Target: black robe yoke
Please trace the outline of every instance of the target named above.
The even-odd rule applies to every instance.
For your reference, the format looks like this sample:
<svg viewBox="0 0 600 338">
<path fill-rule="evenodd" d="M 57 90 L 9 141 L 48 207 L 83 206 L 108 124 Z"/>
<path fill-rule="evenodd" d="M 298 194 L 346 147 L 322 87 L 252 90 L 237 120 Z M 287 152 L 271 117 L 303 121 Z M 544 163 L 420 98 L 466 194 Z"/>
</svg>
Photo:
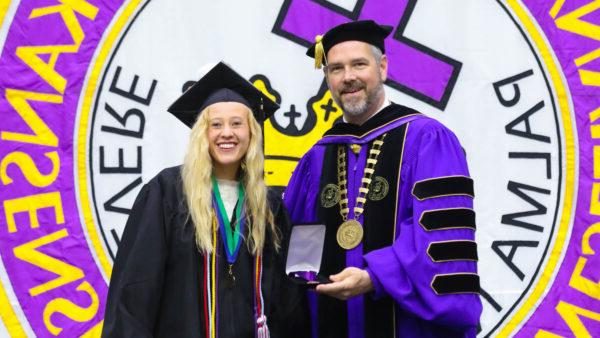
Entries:
<svg viewBox="0 0 600 338">
<path fill-rule="evenodd" d="M 113 268 L 102 335 L 104 337 L 205 337 L 205 313 L 203 301 L 204 260 L 195 243 L 194 226 L 187 216 L 187 209 L 182 192 L 180 166 L 164 170 L 144 186 L 136 199 L 126 226 Z M 268 324 L 272 337 L 305 337 L 309 335 L 309 326 L 305 293 L 285 277 L 284 266 L 285 258 L 282 250 L 277 253 L 270 244 L 271 240 L 269 234 L 263 256 L 263 282 L 262 287 Z M 254 337 L 255 333 L 253 276 L 254 261 L 244 241 L 233 269 L 236 277 L 235 287 L 229 289 L 225 284 L 225 278 L 219 278 L 218 289 L 218 338 Z M 269 204 L 284 241 L 288 236 L 290 225 L 288 216 L 279 197 L 269 193 Z M 228 267 L 222 242 L 218 233 L 218 276 L 226 276 Z M 286 243 L 282 243 L 283 248 L 287 247 Z"/>
</svg>

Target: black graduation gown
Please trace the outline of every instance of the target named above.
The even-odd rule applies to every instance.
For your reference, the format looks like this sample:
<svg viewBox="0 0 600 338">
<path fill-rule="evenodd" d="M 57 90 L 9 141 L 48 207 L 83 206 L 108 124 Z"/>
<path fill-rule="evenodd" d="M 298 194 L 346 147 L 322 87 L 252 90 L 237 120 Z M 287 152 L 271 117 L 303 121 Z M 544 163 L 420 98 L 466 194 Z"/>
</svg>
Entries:
<svg viewBox="0 0 600 338">
<path fill-rule="evenodd" d="M 182 191 L 180 166 L 164 170 L 143 187 L 136 200 L 125 228 L 114 265 L 109 290 L 102 337 L 206 337 L 205 319 L 203 300 L 203 258 L 195 244 L 194 226 L 187 216 L 187 210 Z M 285 257 L 282 251 L 275 251 L 268 236 L 263 255 L 263 282 L 262 287 L 266 314 L 271 337 L 309 337 L 307 302 L 305 292 L 286 278 L 284 270 Z M 254 259 L 243 242 L 233 269 L 236 277 L 236 282 L 233 288 L 226 287 L 225 278 L 218 279 L 218 330 L 220 338 L 254 337 L 255 333 L 253 276 L 254 272 Z M 283 238 L 282 248 L 286 248 L 290 225 L 288 216 L 279 197 L 273 193 L 269 193 L 269 204 Z M 227 276 L 228 264 L 219 234 L 218 261 L 219 276 Z"/>
</svg>

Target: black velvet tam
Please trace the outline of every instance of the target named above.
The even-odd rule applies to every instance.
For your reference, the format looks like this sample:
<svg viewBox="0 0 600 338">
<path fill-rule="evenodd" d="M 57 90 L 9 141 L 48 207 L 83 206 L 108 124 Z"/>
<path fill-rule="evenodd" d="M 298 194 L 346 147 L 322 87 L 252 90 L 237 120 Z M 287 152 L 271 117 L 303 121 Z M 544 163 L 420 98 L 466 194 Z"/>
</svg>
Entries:
<svg viewBox="0 0 600 338">
<path fill-rule="evenodd" d="M 376 46 L 385 54 L 384 39 L 389 35 L 392 30 L 391 26 L 380 25 L 372 20 L 363 20 L 361 21 L 357 21 L 345 23 L 334 27 L 324 34 L 322 38 L 322 42 L 325 56 L 332 47 L 339 43 L 347 41 L 361 41 Z M 305 54 L 313 58 L 315 57 L 315 50 L 316 44 L 313 44 Z"/>
</svg>

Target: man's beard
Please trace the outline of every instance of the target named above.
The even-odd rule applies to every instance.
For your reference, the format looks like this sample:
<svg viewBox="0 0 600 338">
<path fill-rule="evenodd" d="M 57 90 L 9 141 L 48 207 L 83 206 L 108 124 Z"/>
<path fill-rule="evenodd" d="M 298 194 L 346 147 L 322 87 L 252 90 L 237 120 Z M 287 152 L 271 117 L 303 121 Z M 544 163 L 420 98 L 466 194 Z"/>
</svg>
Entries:
<svg viewBox="0 0 600 338">
<path fill-rule="evenodd" d="M 360 117 L 376 107 L 373 106 L 376 104 L 380 94 L 383 90 L 383 83 L 381 82 L 375 87 L 370 90 L 366 90 L 366 85 L 360 81 L 355 81 L 346 85 L 341 89 L 341 93 L 361 90 L 365 89 L 365 97 L 354 98 L 349 100 L 347 98 L 344 102 L 340 94 L 336 100 L 346 114 L 355 117 Z"/>
</svg>

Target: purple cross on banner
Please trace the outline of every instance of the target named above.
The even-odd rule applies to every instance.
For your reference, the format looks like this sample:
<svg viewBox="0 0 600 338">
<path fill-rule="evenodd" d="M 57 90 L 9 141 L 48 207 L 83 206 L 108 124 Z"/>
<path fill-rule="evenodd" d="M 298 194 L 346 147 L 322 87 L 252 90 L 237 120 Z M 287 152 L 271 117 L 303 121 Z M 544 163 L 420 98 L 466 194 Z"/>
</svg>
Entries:
<svg viewBox="0 0 600 338">
<path fill-rule="evenodd" d="M 312 44 L 316 35 L 322 34 L 334 26 L 354 20 L 372 19 L 381 24 L 394 26 L 393 34 L 388 37 L 385 42 L 387 56 L 391 61 L 388 67 L 388 85 L 407 94 L 442 110 L 446 107 L 461 67 L 461 63 L 403 36 L 403 32 L 408 22 L 417 0 L 358 0 L 352 12 L 325 1 L 303 0 L 287 0 L 283 5 L 273 31 L 277 34 L 303 45 L 308 46 Z"/>
</svg>

